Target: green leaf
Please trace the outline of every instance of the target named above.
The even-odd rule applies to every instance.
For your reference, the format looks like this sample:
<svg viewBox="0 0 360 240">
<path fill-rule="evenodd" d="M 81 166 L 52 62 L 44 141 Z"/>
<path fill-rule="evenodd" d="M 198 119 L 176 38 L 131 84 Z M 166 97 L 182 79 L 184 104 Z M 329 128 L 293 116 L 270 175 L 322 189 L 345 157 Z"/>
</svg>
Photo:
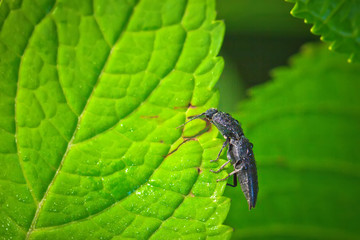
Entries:
<svg viewBox="0 0 360 240">
<path fill-rule="evenodd" d="M 317 35 L 321 35 L 321 39 L 326 42 L 331 42 L 330 49 L 336 51 L 347 54 L 349 62 L 360 62 L 360 1 L 354 0 L 286 0 L 295 3 L 295 5 L 291 12 L 293 16 L 303 18 L 305 22 L 313 25 L 311 32 Z"/>
<path fill-rule="evenodd" d="M 216 156 L 222 142 L 216 138 L 217 132 L 212 130 L 178 147 L 183 140 L 181 129 L 176 129 L 188 116 L 196 114 L 217 105 L 218 95 L 213 88 L 223 68 L 223 60 L 217 57 L 224 33 L 224 23 L 215 21 L 214 0 L 192 1 L 167 0 L 93 1 L 5 0 L 0 7 L 0 188 L 0 235 L 7 239 L 109 239 L 113 238 L 168 239 L 176 237 L 225 239 L 230 237 L 232 228 L 222 225 L 230 205 L 230 200 L 222 196 L 226 183 L 215 183 L 216 175 L 210 174 L 207 168 L 217 166 L 208 162 Z M 204 124 L 200 120 L 191 124 L 188 132 L 199 131 Z"/>
<path fill-rule="evenodd" d="M 225 195 L 232 198 L 232 204 L 226 223 L 235 228 L 233 238 L 250 239 L 359 239 L 360 235 L 358 224 L 360 194 L 359 190 L 360 180 L 360 154 L 359 150 L 360 134 L 360 99 L 359 88 L 360 64 L 347 64 L 343 56 L 329 51 L 324 47 L 309 45 L 303 49 L 301 54 L 292 59 L 291 66 L 276 69 L 273 75 L 273 81 L 253 89 L 251 99 L 241 104 L 241 110 L 237 117 L 241 121 L 246 135 L 254 145 L 254 153 L 258 164 L 259 187 L 257 207 L 249 213 L 244 196 L 239 189 L 227 188 Z"/>
</svg>

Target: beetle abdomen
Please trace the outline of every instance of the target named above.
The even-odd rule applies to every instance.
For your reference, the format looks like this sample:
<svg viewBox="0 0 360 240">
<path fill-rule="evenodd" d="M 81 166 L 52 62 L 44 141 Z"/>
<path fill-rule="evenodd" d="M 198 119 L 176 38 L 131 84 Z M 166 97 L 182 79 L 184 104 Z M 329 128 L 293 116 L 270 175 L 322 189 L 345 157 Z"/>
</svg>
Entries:
<svg viewBox="0 0 360 240">
<path fill-rule="evenodd" d="M 254 208 L 256 204 L 258 189 L 258 185 L 257 174 L 256 165 L 254 161 L 251 164 L 246 167 L 244 167 L 241 171 L 237 173 L 238 180 L 240 184 L 242 190 L 246 198 L 248 203 L 249 209 Z"/>
</svg>

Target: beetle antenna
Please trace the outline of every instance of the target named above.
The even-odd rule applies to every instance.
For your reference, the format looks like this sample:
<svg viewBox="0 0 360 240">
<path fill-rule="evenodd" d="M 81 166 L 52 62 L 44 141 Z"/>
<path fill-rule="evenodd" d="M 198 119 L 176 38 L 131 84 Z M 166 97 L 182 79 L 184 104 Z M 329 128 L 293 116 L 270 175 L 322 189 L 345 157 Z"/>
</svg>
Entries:
<svg viewBox="0 0 360 240">
<path fill-rule="evenodd" d="M 203 116 L 204 115 L 206 114 L 204 113 L 201 114 L 196 116 L 192 118 L 183 124 L 177 127 L 178 128 L 179 128 L 185 125 L 193 120 L 194 120 Z"/>
</svg>

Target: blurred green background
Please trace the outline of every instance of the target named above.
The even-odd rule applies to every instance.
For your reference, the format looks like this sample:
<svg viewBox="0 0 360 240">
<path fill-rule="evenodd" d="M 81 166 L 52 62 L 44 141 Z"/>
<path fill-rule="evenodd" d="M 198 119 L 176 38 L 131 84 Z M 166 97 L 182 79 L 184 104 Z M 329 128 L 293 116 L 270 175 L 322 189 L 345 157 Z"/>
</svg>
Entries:
<svg viewBox="0 0 360 240">
<path fill-rule="evenodd" d="M 279 0 L 217 0 L 217 5 L 218 19 L 224 20 L 226 27 L 226 31 L 222 48 L 220 55 L 225 59 L 225 65 L 222 77 L 218 84 L 221 96 L 219 108 L 229 112 L 236 110 L 236 103 L 247 95 L 245 90 L 253 86 L 264 82 L 270 80 L 270 71 L 276 67 L 286 65 L 290 56 L 298 52 L 301 46 L 307 42 L 318 42 L 320 38 L 310 33 L 310 25 L 305 24 L 303 20 L 295 18 L 289 13 L 294 4 Z"/>
<path fill-rule="evenodd" d="M 319 37 L 310 33 L 311 26 L 304 23 L 303 19 L 294 18 L 289 12 L 294 5 L 281 0 L 217 0 L 218 19 L 225 20 L 226 30 L 221 56 L 225 58 L 225 68 L 218 84 L 220 95 L 220 110 L 232 113 L 241 122 L 247 137 L 253 142 L 259 177 L 259 196 L 256 208 L 249 211 L 244 197 L 239 187 L 235 188 L 227 187 L 225 195 L 232 199 L 231 209 L 225 223 L 234 228 L 233 239 L 360 239 L 359 229 L 360 199 L 359 149 L 360 137 L 360 98 L 358 93 L 360 76 L 360 65 L 347 63 L 346 56 L 328 51 L 326 44 L 320 42 Z"/>
</svg>

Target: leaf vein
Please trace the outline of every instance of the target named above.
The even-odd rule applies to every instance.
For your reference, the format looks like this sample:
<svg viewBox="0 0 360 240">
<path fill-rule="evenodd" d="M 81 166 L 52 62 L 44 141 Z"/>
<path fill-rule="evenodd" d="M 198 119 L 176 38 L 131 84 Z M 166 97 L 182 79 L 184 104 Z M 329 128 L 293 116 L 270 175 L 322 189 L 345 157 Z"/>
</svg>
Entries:
<svg viewBox="0 0 360 240">
<path fill-rule="evenodd" d="M 47 196 L 49 194 L 50 190 L 62 168 L 64 162 L 64 158 L 65 160 L 69 151 L 70 151 L 78 129 L 81 123 L 82 117 L 90 101 L 102 75 L 111 56 L 111 49 L 106 60 L 103 65 L 101 70 L 97 78 L 97 80 L 94 86 L 82 111 L 82 112 L 78 118 L 78 120 L 77 125 L 69 142 L 62 158 L 56 172 L 55 173 L 43 197 L 39 203 L 31 224 L 30 228 L 29 228 L 26 239 L 28 239 L 35 228 L 35 226 Z M 121 31 L 118 36 L 116 42 L 117 42 L 121 39 L 122 33 L 125 31 Z M 132 14 L 129 14 L 128 17 L 130 18 Z M 126 29 L 126 25 L 123 29 L 124 30 Z M 127 24 L 130 22 L 126 20 Z M 53 6 L 53 7 L 57 4 L 54 4 Z"/>
<path fill-rule="evenodd" d="M 20 60 L 17 73 L 17 78 L 16 91 L 14 101 L 14 116 L 15 132 L 14 136 L 15 140 L 17 154 L 20 167 L 27 186 L 32 197 L 34 201 L 34 202 L 36 206 L 39 202 L 35 195 L 32 187 L 25 173 L 25 171 L 24 167 L 22 163 L 22 158 L 20 153 L 20 149 L 18 141 L 18 132 L 17 111 L 17 105 L 18 93 L 20 88 L 19 84 L 21 76 L 20 71 L 22 64 L 24 54 L 28 46 L 37 26 L 53 11 L 55 4 L 54 4 L 48 13 L 46 13 L 44 17 L 32 28 L 32 32 L 30 33 L 29 38 L 25 45 L 22 53 L 21 56 L 17 56 L 21 59 Z"/>
</svg>

